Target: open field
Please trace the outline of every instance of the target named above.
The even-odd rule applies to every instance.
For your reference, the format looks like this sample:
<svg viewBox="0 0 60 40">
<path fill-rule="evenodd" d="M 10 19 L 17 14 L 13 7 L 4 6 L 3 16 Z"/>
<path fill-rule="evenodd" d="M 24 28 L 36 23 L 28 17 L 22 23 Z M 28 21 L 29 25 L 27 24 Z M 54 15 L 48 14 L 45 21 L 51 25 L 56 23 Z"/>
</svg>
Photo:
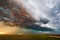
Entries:
<svg viewBox="0 0 60 40">
<path fill-rule="evenodd" d="M 60 40 L 60 35 L 56 35 L 52 34 L 54 35 L 48 34 L 44 34 L 34 35 L 36 34 L 30 35 L 31 34 L 28 34 L 24 35 L 0 35 L 0 40 Z"/>
</svg>

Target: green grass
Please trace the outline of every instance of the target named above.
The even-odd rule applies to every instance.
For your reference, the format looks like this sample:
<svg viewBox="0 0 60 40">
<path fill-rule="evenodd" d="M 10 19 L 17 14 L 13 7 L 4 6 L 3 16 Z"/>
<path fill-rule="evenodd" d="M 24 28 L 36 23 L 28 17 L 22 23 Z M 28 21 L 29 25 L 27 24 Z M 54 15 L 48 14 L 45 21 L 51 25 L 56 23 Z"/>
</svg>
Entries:
<svg viewBox="0 0 60 40">
<path fill-rule="evenodd" d="M 60 38 L 60 36 L 50 35 L 44 34 L 40 34 L 38 35 L 0 35 L 0 40 L 60 40 L 59 36 Z M 50 38 L 50 36 L 51 36 L 51 37 Z M 53 36 L 54 36 L 54 37 L 53 38 Z"/>
</svg>

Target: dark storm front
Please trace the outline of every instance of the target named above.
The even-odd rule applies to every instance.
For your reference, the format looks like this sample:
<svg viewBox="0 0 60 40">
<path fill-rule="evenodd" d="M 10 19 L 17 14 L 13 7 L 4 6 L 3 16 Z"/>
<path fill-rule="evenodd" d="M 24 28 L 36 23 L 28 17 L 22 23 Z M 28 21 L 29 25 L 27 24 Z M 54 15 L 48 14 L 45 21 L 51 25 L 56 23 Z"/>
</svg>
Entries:
<svg viewBox="0 0 60 40">
<path fill-rule="evenodd" d="M 56 11 L 56 9 L 54 9 L 54 8 L 57 8 L 56 6 L 60 6 L 56 4 L 56 6 L 54 7 L 53 8 L 49 7 L 50 6 L 50 3 L 49 3 L 49 6 L 47 6 L 48 2 L 51 2 L 51 5 L 52 5 L 52 1 L 47 1 L 47 3 L 45 3 L 46 2 L 46 0 L 45 0 L 45 2 L 41 0 L 41 3 L 40 0 L 37 1 L 37 0 L 35 0 L 35 1 L 34 0 L 32 1 L 32 0 L 30 0 L 28 1 L 28 0 L 22 0 L 20 1 L 20 0 L 17 0 L 17 1 L 15 0 L 12 1 L 12 0 L 6 0 L 4 1 L 4 0 L 0 0 L 0 23 L 2 21 L 6 23 L 6 25 L 9 25 L 9 26 L 17 26 L 21 28 L 24 28 L 24 29 L 31 29 L 39 32 L 39 31 L 46 32 L 46 33 L 49 32 L 50 33 L 51 32 L 51 33 L 55 33 L 56 31 L 58 31 L 57 33 L 59 33 L 58 29 L 55 28 L 55 27 L 52 26 L 56 26 L 59 25 L 59 22 L 57 22 L 55 20 L 57 20 L 57 21 L 59 20 L 58 17 L 55 17 L 57 13 L 58 14 L 59 11 L 55 14 L 54 11 Z M 43 3 L 45 3 L 45 5 L 43 6 Z M 54 0 L 53 2 L 55 2 Z M 54 5 L 55 3 L 53 3 Z M 36 6 L 35 4 L 37 4 Z M 34 8 L 36 9 L 34 10 Z M 42 6 L 42 7 L 39 7 Z M 42 11 L 41 8 L 42 8 Z M 32 2 L 30 3 L 30 2 Z M 38 4 L 38 3 L 40 3 Z M 30 4 L 28 5 L 28 4 Z M 39 4 L 41 4 L 39 5 Z M 30 7 L 32 7 L 30 8 Z M 40 8 L 38 9 L 38 8 Z M 48 10 L 48 9 L 50 9 Z M 51 10 L 53 10 L 51 11 Z M 43 12 L 45 12 L 43 13 Z M 51 25 L 53 25 L 51 26 Z M 34 2 L 33 1 L 34 1 Z M 45 8 L 46 7 L 46 8 Z M 58 7 L 59 8 L 59 7 Z M 54 22 L 55 21 L 55 22 Z"/>
</svg>

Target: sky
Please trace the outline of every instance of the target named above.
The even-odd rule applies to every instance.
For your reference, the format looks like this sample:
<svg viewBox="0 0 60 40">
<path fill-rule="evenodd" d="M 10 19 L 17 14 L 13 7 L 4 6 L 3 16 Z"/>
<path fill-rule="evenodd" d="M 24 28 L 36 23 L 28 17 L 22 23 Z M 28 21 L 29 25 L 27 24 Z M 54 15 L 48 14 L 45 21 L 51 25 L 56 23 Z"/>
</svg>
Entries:
<svg viewBox="0 0 60 40">
<path fill-rule="evenodd" d="M 49 20 L 50 22 L 47 24 L 43 24 L 41 23 L 42 28 L 43 27 L 52 28 L 50 29 L 55 29 L 55 32 L 56 30 L 59 34 L 60 33 L 59 29 L 60 31 L 60 17 L 59 19 L 60 13 L 60 1 L 58 0 L 21 0 L 21 1 L 26 9 L 30 14 L 31 16 L 32 14 L 32 16 L 35 20 L 40 21 L 41 18 L 45 18 Z M 19 0 L 15 1 L 19 4 Z M 38 24 L 39 24 L 39 22 L 35 23 Z"/>
<path fill-rule="evenodd" d="M 14 27 L 12 28 L 12 27 L 8 27 L 7 29 L 8 31 L 8 28 L 11 28 L 14 30 L 15 28 L 20 30 L 16 30 L 20 32 L 17 33 L 20 33 L 25 34 L 23 33 L 30 34 L 38 34 L 42 33 L 45 34 L 46 33 L 51 34 L 49 33 L 53 34 L 57 33 L 55 34 L 60 34 L 60 30 L 59 32 L 60 28 L 60 1 L 58 0 L 13 0 L 15 3 L 16 1 L 16 3 L 19 7 L 21 2 L 22 3 L 24 8 L 26 8 L 27 12 L 36 20 L 38 21 L 36 22 L 33 24 L 38 25 L 40 26 L 31 26 L 23 28 L 19 28 L 21 29 Z M 10 14 L 10 11 L 8 10 L 6 10 L 0 7 L 0 9 L 5 10 L 2 12 L 9 14 Z M 46 24 L 43 23 L 43 22 L 47 21 L 45 22 L 50 21 Z M 44 21 L 41 23 L 42 22 L 38 22 L 41 21 L 42 20 Z M 9 1 L 11 2 L 13 1 L 11 0 Z M 4 29 L 4 28 L 3 27 L 3 29 Z M 13 32 L 13 31 L 12 30 L 12 32 Z M 15 31 L 14 32 L 15 34 Z M 41 20 L 40 20 L 40 19 L 41 19 Z"/>
</svg>

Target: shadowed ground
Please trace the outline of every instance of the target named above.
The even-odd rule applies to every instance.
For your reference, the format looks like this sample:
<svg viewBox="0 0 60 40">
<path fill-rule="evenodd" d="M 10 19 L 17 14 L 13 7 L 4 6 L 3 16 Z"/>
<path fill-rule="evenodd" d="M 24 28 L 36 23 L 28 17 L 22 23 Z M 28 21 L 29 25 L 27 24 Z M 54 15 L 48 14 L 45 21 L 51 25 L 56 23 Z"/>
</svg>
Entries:
<svg viewBox="0 0 60 40">
<path fill-rule="evenodd" d="M 44 34 L 34 35 L 26 34 L 28 35 L 0 35 L 0 39 L 3 40 L 60 40 L 60 36 L 48 34 Z"/>
</svg>

